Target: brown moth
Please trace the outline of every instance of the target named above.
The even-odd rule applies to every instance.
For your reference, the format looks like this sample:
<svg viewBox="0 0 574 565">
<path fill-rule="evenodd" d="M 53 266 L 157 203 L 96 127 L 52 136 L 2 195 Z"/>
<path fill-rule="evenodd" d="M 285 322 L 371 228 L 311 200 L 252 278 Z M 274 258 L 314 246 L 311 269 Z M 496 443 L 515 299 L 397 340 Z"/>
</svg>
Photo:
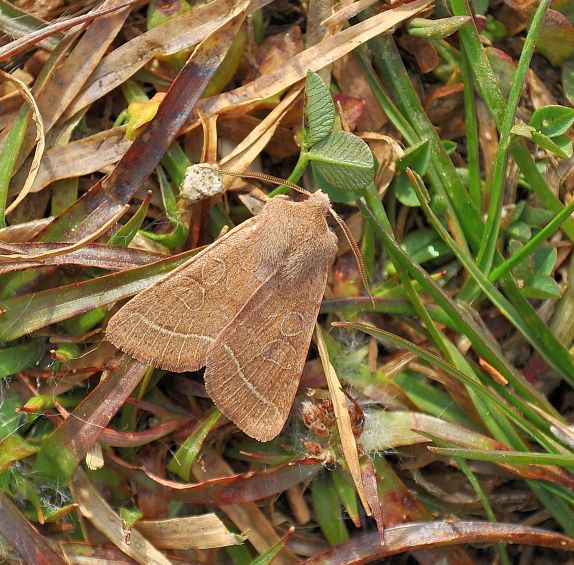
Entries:
<svg viewBox="0 0 574 565">
<path fill-rule="evenodd" d="M 231 230 L 206 249 L 131 300 L 110 319 L 105 336 L 111 343 L 141 362 L 175 372 L 194 371 L 206 366 L 204 377 L 207 392 L 218 408 L 246 434 L 260 441 L 269 441 L 279 434 L 288 416 L 302 372 L 328 276 L 337 252 L 337 237 L 327 224 L 327 215 L 332 212 L 328 196 L 319 191 L 298 203 L 280 195 L 268 201 L 261 213 Z"/>
</svg>

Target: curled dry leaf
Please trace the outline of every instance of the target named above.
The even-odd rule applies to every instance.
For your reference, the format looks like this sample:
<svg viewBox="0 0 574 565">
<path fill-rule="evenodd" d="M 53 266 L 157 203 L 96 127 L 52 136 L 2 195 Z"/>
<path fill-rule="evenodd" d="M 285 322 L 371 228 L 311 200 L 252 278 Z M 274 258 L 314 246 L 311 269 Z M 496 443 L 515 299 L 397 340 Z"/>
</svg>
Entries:
<svg viewBox="0 0 574 565">
<path fill-rule="evenodd" d="M 0 239 L 0 251 L 7 252 L 26 257 L 20 261 L 12 260 L 6 263 L 0 263 L 0 274 L 50 265 L 74 265 L 120 271 L 140 267 L 160 260 L 165 257 L 156 253 L 147 252 L 137 249 L 93 243 L 71 251 L 66 244 L 50 243 L 24 243 L 14 244 L 2 243 Z M 28 259 L 23 251 L 30 252 L 30 256 L 42 257 L 42 260 Z M 54 251 L 58 253 L 50 256 L 45 255 Z"/>
<path fill-rule="evenodd" d="M 41 159 L 37 175 L 31 187 L 29 192 L 39 192 L 56 180 L 79 177 L 104 169 L 120 160 L 132 143 L 125 136 L 125 126 L 102 131 L 93 135 L 61 145 L 57 145 L 46 150 Z M 13 179 L 13 191 L 16 192 L 23 182 L 23 174 L 19 171 Z"/>
<path fill-rule="evenodd" d="M 41 158 L 44 152 L 45 144 L 45 131 L 44 122 L 36 101 L 34 97 L 25 84 L 13 76 L 0 70 L 1 75 L 6 79 L 12 81 L 16 86 L 30 106 L 32 110 L 32 118 L 34 122 L 36 130 L 35 141 L 36 145 L 33 158 L 28 171 L 26 180 L 16 199 L 6 208 L 5 213 L 8 214 L 19 205 L 30 191 L 33 185 L 39 170 Z M 2 218 L 2 223 L 4 226 L 4 218 Z"/>
<path fill-rule="evenodd" d="M 292 463 L 273 467 L 263 471 L 253 471 L 237 474 L 227 465 L 223 471 L 221 459 L 217 462 L 220 472 L 216 473 L 214 468 L 204 467 L 206 449 L 198 462 L 194 463 L 194 474 L 199 482 L 191 484 L 177 482 L 159 477 L 144 468 L 133 465 L 121 460 L 110 452 L 106 454 L 107 464 L 116 471 L 157 496 L 194 504 L 215 504 L 219 505 L 240 504 L 261 500 L 280 493 L 292 486 L 306 481 L 320 471 L 321 466 L 315 463 L 306 462 L 302 464 L 296 461 Z M 210 462 L 215 457 L 214 453 L 208 450 Z"/>
</svg>

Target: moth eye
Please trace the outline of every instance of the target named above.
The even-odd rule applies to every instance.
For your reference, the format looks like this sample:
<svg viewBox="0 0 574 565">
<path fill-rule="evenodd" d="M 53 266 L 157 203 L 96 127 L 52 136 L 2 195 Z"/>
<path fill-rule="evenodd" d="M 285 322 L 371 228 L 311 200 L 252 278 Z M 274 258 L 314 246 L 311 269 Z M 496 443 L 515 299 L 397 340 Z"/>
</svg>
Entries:
<svg viewBox="0 0 574 565">
<path fill-rule="evenodd" d="M 297 353 L 293 347 L 285 341 L 280 339 L 269 341 L 263 348 L 261 354 L 263 358 L 275 364 L 284 369 L 290 369 L 297 358 Z"/>
<path fill-rule="evenodd" d="M 303 315 L 298 312 L 290 312 L 285 315 L 281 322 L 281 331 L 282 335 L 287 336 L 295 336 L 299 334 L 303 331 L 304 326 L 304 322 Z"/>
<path fill-rule="evenodd" d="M 207 258 L 202 266 L 201 275 L 202 280 L 206 285 L 212 286 L 216 284 L 225 276 L 226 270 L 226 266 L 224 261 L 218 258 Z"/>
</svg>

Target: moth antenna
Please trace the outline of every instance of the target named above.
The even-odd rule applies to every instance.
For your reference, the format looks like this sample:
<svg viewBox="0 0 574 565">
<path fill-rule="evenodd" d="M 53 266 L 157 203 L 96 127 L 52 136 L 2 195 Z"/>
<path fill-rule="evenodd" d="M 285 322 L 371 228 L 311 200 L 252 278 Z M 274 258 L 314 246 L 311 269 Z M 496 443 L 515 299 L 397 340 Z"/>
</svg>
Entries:
<svg viewBox="0 0 574 565">
<path fill-rule="evenodd" d="M 329 209 L 332 215 L 344 233 L 346 239 L 350 246 L 358 266 L 361 279 L 364 287 L 369 297 L 374 310 L 376 306 L 374 299 L 370 291 L 370 287 L 368 282 L 364 260 L 358 245 L 353 236 L 348 226 L 333 209 Z"/>
<path fill-rule="evenodd" d="M 237 177 L 251 178 L 266 181 L 278 185 L 283 185 L 288 187 L 295 191 L 310 197 L 311 193 L 295 183 L 267 174 L 253 171 L 237 172 L 219 169 L 218 172 L 225 175 Z"/>
</svg>

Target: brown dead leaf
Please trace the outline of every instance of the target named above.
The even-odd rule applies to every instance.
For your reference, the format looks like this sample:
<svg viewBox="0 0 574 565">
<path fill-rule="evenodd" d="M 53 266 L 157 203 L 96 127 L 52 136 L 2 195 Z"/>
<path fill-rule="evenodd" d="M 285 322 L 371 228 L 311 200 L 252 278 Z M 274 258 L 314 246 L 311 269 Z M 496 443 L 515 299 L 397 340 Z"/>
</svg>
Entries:
<svg viewBox="0 0 574 565">
<path fill-rule="evenodd" d="M 341 110 L 341 120 L 345 123 L 347 131 L 353 131 L 357 128 L 357 124 L 361 117 L 365 108 L 366 104 L 365 100 L 357 96 L 341 93 L 334 93 L 333 98 L 335 103 Z"/>
<path fill-rule="evenodd" d="M 333 74 L 337 81 L 343 92 L 348 92 L 358 96 L 365 101 L 365 107 L 363 112 L 357 122 L 356 129 L 364 131 L 379 131 L 387 121 L 387 119 L 376 98 L 366 80 L 364 75 L 352 54 L 348 54 L 333 63 Z"/>
<path fill-rule="evenodd" d="M 404 49 L 415 57 L 417 64 L 421 72 L 426 74 L 432 72 L 436 67 L 440 61 L 437 51 L 431 43 L 425 39 L 420 37 L 415 37 L 408 35 L 402 35 L 399 40 L 399 45 Z"/>
<path fill-rule="evenodd" d="M 415 1 L 384 12 L 346 29 L 295 56 L 288 60 L 281 66 L 245 85 L 228 92 L 215 96 L 207 98 L 199 102 L 198 107 L 206 113 L 217 113 L 230 110 L 255 101 L 265 99 L 277 94 L 304 78 L 308 70 L 316 71 L 340 58 L 366 41 L 388 30 L 425 9 L 432 4 L 431 0 L 415 0 Z"/>
<path fill-rule="evenodd" d="M 263 553 L 280 540 L 268 519 L 254 502 L 240 504 L 220 505 L 220 509 L 224 512 L 259 553 Z M 211 449 L 204 449 L 199 460 L 193 464 L 192 471 L 197 480 L 204 481 L 210 479 L 234 475 L 234 471 L 217 452 Z M 289 551 L 284 550 L 275 560 L 276 563 L 282 565 L 290 565 L 296 562 L 295 556 Z"/>
<path fill-rule="evenodd" d="M 115 545 L 127 555 L 142 565 L 170 565 L 170 561 L 160 552 L 137 530 L 131 531 L 131 541 L 127 543 L 121 519 L 112 509 L 92 484 L 84 471 L 78 467 L 70 484 L 70 489 L 74 500 L 78 505 L 83 516 L 91 522 L 94 527 L 102 533 Z"/>
<path fill-rule="evenodd" d="M 36 101 L 34 97 L 28 88 L 23 82 L 3 71 L 0 71 L 2 76 L 13 83 L 18 89 L 31 108 L 32 117 L 36 130 L 34 155 L 27 173 L 27 177 L 25 182 L 17 197 L 6 209 L 5 213 L 8 214 L 17 207 L 30 191 L 33 184 L 37 176 L 41 160 L 45 147 L 45 131 L 44 122 Z"/>
<path fill-rule="evenodd" d="M 135 528 L 151 543 L 160 548 L 173 549 L 204 549 L 237 545 L 243 543 L 243 537 L 229 532 L 221 520 L 213 513 L 196 516 L 192 516 L 161 520 L 143 520 L 136 523 Z"/>
<path fill-rule="evenodd" d="M 423 104 L 427 112 L 432 123 L 440 129 L 442 137 L 448 139 L 458 138 L 464 136 L 466 129 L 466 124 L 464 116 L 464 109 L 462 92 L 463 88 L 463 84 L 454 84 L 436 88 L 424 99 Z"/>
<path fill-rule="evenodd" d="M 303 51 L 304 47 L 301 29 L 298 25 L 293 25 L 283 32 L 266 37 L 264 41 L 258 48 L 256 52 L 256 59 L 258 63 L 258 74 L 262 75 L 275 70 L 283 65 L 285 61 L 295 56 Z"/>
</svg>

